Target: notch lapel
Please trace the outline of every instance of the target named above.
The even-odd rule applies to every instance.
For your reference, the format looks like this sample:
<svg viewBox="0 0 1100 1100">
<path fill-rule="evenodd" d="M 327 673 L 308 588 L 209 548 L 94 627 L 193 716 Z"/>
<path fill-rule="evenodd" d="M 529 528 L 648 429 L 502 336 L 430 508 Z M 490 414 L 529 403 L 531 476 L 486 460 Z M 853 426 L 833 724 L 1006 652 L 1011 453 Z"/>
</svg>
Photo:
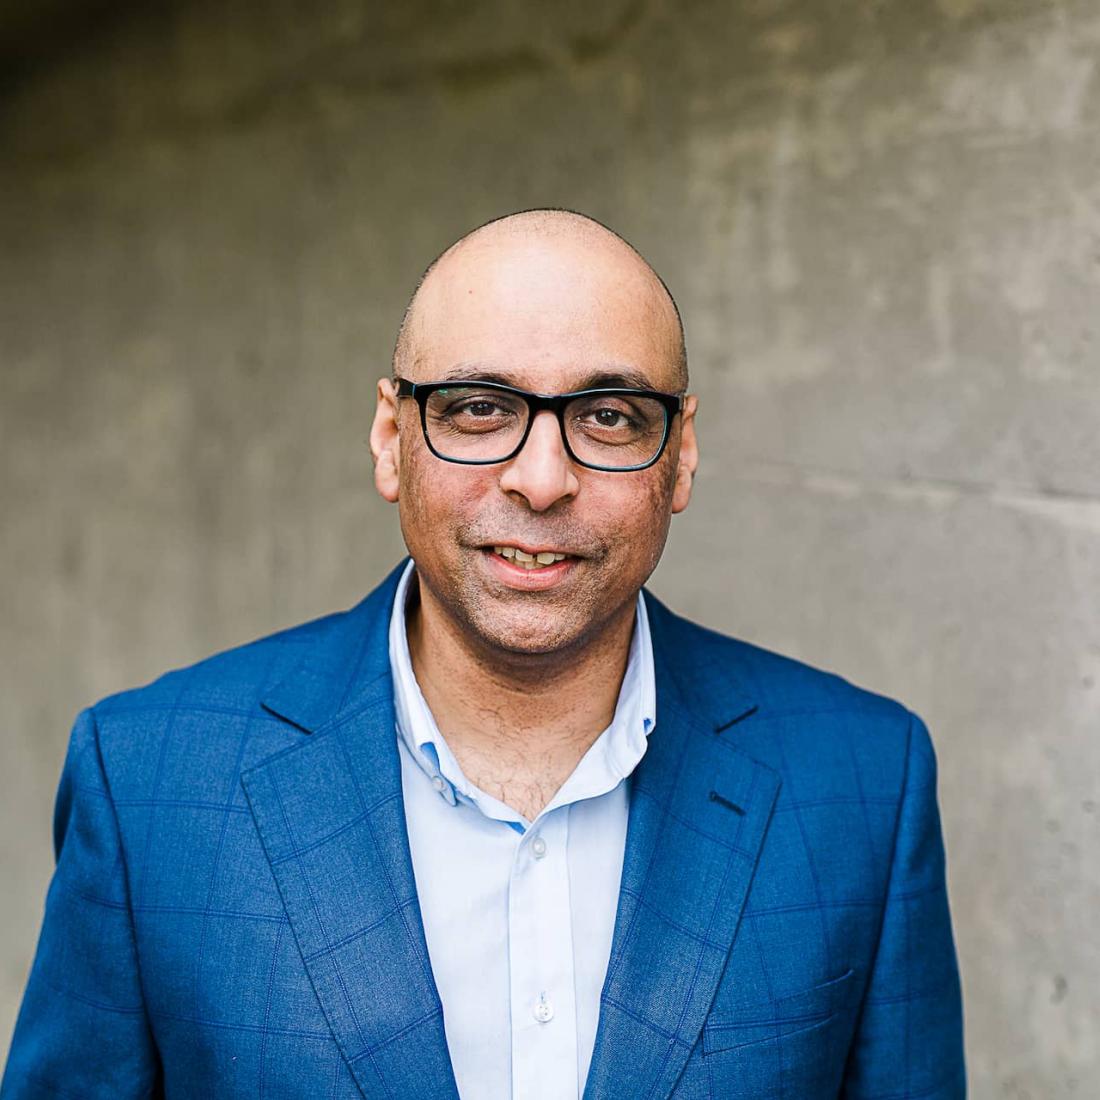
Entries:
<svg viewBox="0 0 1100 1100">
<path fill-rule="evenodd" d="M 422 1097 L 426 1100 L 454 1100 L 458 1095 L 446 1043 L 441 1003 L 431 970 L 412 867 L 404 812 L 386 632 L 398 570 L 311 653 L 296 672 L 266 699 L 263 704 L 312 735 L 262 761 L 241 775 L 249 805 L 308 975 L 329 1026 L 354 1079 L 365 1096 Z"/>
<path fill-rule="evenodd" d="M 677 637 L 677 619 L 650 597 L 657 685 L 658 719 L 643 758 L 633 776 L 624 864 L 610 959 L 602 993 L 597 1035 L 584 1095 L 586 1100 L 614 1096 L 663 1100 L 671 1093 L 697 1040 L 724 969 L 780 786 L 778 774 L 735 747 L 727 728 L 756 710 L 720 670 L 685 666 L 699 651 Z"/>
</svg>

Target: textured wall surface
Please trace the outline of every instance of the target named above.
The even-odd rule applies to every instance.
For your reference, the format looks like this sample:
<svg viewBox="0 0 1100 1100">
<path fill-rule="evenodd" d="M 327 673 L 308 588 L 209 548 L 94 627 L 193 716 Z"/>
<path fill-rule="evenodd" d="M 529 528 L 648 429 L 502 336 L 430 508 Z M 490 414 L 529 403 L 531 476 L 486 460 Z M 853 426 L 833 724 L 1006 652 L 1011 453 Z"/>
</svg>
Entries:
<svg viewBox="0 0 1100 1100">
<path fill-rule="evenodd" d="M 1100 316 L 1100 8 L 1083 0 L 747 0 L 738 4 L 661 0 L 307 5 L 250 1 L 127 12 L 26 62 L 0 92 L 0 1045 L 4 1050 L 31 955 L 51 865 L 50 806 L 70 723 L 79 706 L 215 650 L 357 600 L 401 551 L 394 515 L 372 495 L 366 441 L 375 379 L 384 373 L 401 308 L 422 266 L 461 231 L 507 210 L 545 204 L 581 208 L 624 232 L 664 273 L 684 310 L 705 450 L 695 501 L 678 522 L 653 586 L 676 607 L 715 626 L 828 667 L 907 702 L 929 721 L 938 747 L 952 899 L 964 980 L 973 1096 L 1045 1099 L 1100 1096 Z"/>
</svg>

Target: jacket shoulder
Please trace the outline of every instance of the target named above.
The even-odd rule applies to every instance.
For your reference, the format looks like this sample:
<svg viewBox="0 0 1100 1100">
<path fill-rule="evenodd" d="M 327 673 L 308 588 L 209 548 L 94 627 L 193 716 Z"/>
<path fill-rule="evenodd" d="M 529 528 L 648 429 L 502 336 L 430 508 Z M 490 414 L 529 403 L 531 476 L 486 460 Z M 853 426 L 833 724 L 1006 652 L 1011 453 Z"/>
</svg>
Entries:
<svg viewBox="0 0 1100 1100">
<path fill-rule="evenodd" d="M 682 697 L 689 698 L 713 720 L 713 728 L 759 762 L 779 773 L 785 784 L 780 798 L 859 798 L 861 790 L 894 802 L 903 788 L 911 752 L 931 757 L 931 744 L 922 721 L 898 701 L 859 686 L 836 674 L 692 622 L 651 601 L 655 656 L 672 672 Z"/>
<path fill-rule="evenodd" d="M 89 709 L 108 790 L 117 805 L 137 807 L 168 802 L 198 806 L 225 800 L 227 791 L 234 805 L 243 802 L 235 777 L 250 764 L 292 743 L 301 731 L 270 713 L 261 702 L 270 688 L 296 667 L 312 643 L 339 629 L 345 611 L 289 628 L 213 655 L 188 666 L 169 671 L 148 684 L 108 696 Z"/>
<path fill-rule="evenodd" d="M 308 648 L 339 628 L 349 612 L 340 610 L 220 651 L 191 664 L 166 671 L 151 682 L 106 696 L 89 708 L 98 724 L 114 724 L 130 716 L 166 710 L 190 709 L 246 713 L 255 710 L 264 691 L 293 668 Z"/>
<path fill-rule="evenodd" d="M 756 711 L 771 717 L 811 713 L 846 712 L 865 715 L 869 719 L 910 722 L 911 715 L 907 709 L 895 700 L 857 685 L 837 674 L 688 620 L 653 600 L 650 604 L 651 620 L 656 618 L 667 659 L 676 667 L 682 687 L 693 682 L 697 690 L 727 682 L 752 700 Z"/>
<path fill-rule="evenodd" d="M 268 754 L 289 745 L 302 735 L 302 728 L 269 704 L 288 683 L 299 700 L 319 700 L 328 707 L 339 702 L 367 656 L 384 661 L 385 631 L 402 563 L 373 591 L 351 609 L 332 613 L 225 650 L 182 668 L 171 670 L 148 684 L 108 696 L 89 709 L 110 791 L 115 798 L 157 799 L 172 791 L 173 797 L 205 802 L 211 790 L 227 790 L 234 776 Z"/>
</svg>

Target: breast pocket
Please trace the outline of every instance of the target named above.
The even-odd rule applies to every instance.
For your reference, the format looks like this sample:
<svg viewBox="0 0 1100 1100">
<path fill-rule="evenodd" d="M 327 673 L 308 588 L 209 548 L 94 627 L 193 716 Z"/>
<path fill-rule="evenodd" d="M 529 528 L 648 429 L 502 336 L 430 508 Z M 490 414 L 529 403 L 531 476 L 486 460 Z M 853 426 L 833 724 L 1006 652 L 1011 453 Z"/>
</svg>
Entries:
<svg viewBox="0 0 1100 1100">
<path fill-rule="evenodd" d="M 851 969 L 834 979 L 782 998 L 740 1008 L 735 1015 L 708 1017 L 702 1032 L 702 1054 L 713 1086 L 720 1095 L 753 1097 L 798 1096 L 800 1100 L 837 1095 L 851 1033 L 853 997 L 856 991 L 856 972 Z"/>
</svg>

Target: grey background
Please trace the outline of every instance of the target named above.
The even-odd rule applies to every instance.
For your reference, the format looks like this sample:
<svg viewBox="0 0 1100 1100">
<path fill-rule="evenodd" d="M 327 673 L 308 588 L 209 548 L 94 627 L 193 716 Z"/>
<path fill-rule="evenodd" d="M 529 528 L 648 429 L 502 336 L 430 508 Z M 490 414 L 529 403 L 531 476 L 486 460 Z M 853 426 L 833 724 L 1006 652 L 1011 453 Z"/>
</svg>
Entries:
<svg viewBox="0 0 1100 1100">
<path fill-rule="evenodd" d="M 385 373 L 399 314 L 422 266 L 456 236 L 489 217 L 528 205 L 570 205 L 602 218 L 633 241 L 664 275 L 684 308 L 704 451 L 695 501 L 675 527 L 653 587 L 677 608 L 714 626 L 817 663 L 905 701 L 927 718 L 936 739 L 974 1097 L 1052 1098 L 1100 1096 L 1100 794 L 1100 364 L 1100 7 L 1068 0 L 801 0 L 440 3 L 180 3 L 168 10 L 58 0 L 0 8 L 0 1052 L 6 1048 L 51 872 L 51 804 L 70 723 L 80 706 L 204 654 L 356 601 L 401 553 L 395 515 L 373 495 L 366 439 L 376 378 Z"/>
</svg>

